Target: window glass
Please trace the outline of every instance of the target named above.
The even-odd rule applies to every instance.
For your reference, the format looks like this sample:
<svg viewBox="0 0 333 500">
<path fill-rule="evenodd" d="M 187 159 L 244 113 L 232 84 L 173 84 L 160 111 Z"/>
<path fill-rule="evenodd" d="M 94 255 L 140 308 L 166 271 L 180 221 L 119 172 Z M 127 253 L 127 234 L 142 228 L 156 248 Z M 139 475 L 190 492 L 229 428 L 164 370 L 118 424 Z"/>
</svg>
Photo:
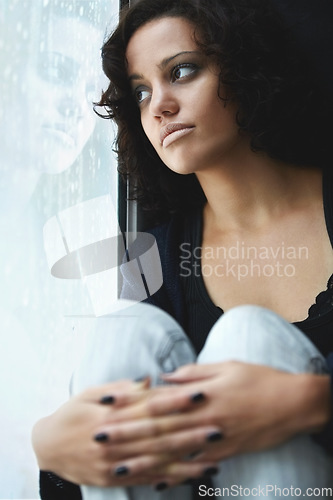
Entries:
<svg viewBox="0 0 333 500">
<path fill-rule="evenodd" d="M 92 102 L 98 100 L 105 83 L 101 71 L 100 50 L 103 40 L 118 19 L 118 0 L 0 0 L 0 137 L 1 147 L 0 180 L 1 226 L 0 303 L 1 328 L 0 370 L 1 400 L 0 425 L 0 499 L 38 499 L 38 469 L 30 442 L 31 427 L 37 419 L 51 412 L 68 398 L 70 378 L 92 319 L 103 312 L 105 306 L 96 293 L 103 279 L 108 289 L 108 301 L 117 297 L 116 259 L 107 256 L 114 251 L 119 232 L 116 213 L 117 199 L 116 161 L 112 151 L 113 131 L 110 122 L 94 115 Z"/>
</svg>

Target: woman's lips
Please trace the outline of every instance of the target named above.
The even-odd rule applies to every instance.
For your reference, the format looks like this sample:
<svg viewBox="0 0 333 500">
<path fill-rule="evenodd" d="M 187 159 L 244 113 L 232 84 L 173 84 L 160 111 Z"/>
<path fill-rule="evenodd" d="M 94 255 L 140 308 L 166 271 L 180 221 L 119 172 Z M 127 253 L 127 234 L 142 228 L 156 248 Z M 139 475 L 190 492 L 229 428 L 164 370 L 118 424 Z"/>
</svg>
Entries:
<svg viewBox="0 0 333 500">
<path fill-rule="evenodd" d="M 51 137 L 55 140 L 59 141 L 64 147 L 71 148 L 75 148 L 76 146 L 76 139 L 74 135 L 75 134 L 70 133 L 65 127 L 54 125 L 45 125 L 43 128 L 44 132 L 50 137 Z"/>
<path fill-rule="evenodd" d="M 160 144 L 165 148 L 180 138 L 190 133 L 194 130 L 193 126 L 181 123 L 172 123 L 163 127 L 160 132 Z"/>
</svg>

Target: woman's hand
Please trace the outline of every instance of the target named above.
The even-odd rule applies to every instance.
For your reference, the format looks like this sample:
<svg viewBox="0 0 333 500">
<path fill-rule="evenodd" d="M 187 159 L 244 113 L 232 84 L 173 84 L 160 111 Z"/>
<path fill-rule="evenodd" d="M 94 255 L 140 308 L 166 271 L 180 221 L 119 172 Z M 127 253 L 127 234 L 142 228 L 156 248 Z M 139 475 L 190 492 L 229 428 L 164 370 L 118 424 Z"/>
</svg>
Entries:
<svg viewBox="0 0 333 500">
<path fill-rule="evenodd" d="M 213 423 L 221 428 L 224 438 L 219 451 L 210 452 L 210 456 L 217 456 L 221 459 L 240 453 L 256 451 L 272 447 L 285 441 L 300 432 L 313 432 L 318 430 L 328 422 L 331 414 L 330 381 L 328 376 L 305 374 L 291 374 L 260 365 L 238 362 L 225 362 L 206 365 L 188 365 L 165 377 L 168 382 L 182 384 L 178 387 L 180 402 L 186 408 L 186 395 L 182 400 L 181 392 L 196 389 L 207 396 L 207 404 L 197 409 L 193 419 Z M 164 403 L 156 398 L 154 404 L 154 413 L 168 411 L 168 405 L 172 406 L 172 401 L 164 399 Z M 191 423 L 192 416 L 187 415 L 187 425 Z"/>
<path fill-rule="evenodd" d="M 78 484 L 91 484 L 103 486 L 108 486 L 108 481 L 112 478 L 110 460 L 105 458 L 105 450 L 101 445 L 99 440 L 94 439 L 96 427 L 108 424 L 116 420 L 115 415 L 120 407 L 126 404 L 133 404 L 140 399 L 149 386 L 149 379 L 140 383 L 134 383 L 130 381 L 121 381 L 85 390 L 79 395 L 72 398 L 51 415 L 42 419 L 35 424 L 32 436 L 34 449 L 37 456 L 40 469 L 52 471 L 63 478 Z"/>
<path fill-rule="evenodd" d="M 186 476 L 195 477 L 202 475 L 196 466 L 206 464 L 209 470 L 219 461 L 241 453 L 256 451 L 273 447 L 287 440 L 297 433 L 314 431 L 327 423 L 330 415 L 329 377 L 319 375 L 294 375 L 263 366 L 238 362 L 228 362 L 205 365 L 188 365 L 163 378 L 176 385 L 154 388 L 137 405 L 137 414 L 140 418 L 136 421 L 128 421 L 127 415 L 131 408 L 124 408 L 122 414 L 127 422 L 105 426 L 99 430 L 109 436 L 109 442 L 104 446 L 110 450 L 123 449 L 124 459 L 115 466 L 126 468 L 128 474 L 145 474 L 150 467 L 159 472 L 159 479 L 170 485 L 176 484 Z M 130 447 L 133 458 L 126 460 L 126 444 Z M 185 460 L 192 455 L 193 460 Z"/>
<path fill-rule="evenodd" d="M 51 470 L 62 477 L 75 483 L 102 486 L 124 486 L 167 483 L 170 487 L 187 479 L 215 473 L 218 461 L 237 454 L 272 447 L 300 432 L 311 431 L 322 426 L 328 421 L 330 413 L 329 377 L 316 375 L 293 375 L 262 366 L 237 362 L 228 362 L 205 365 L 188 365 L 165 377 L 171 385 L 149 389 L 149 382 L 135 383 L 123 381 L 88 390 L 72 399 L 53 414 L 37 423 L 34 430 L 34 445 L 41 469 Z"/>
<path fill-rule="evenodd" d="M 35 424 L 32 438 L 40 469 L 54 472 L 62 478 L 75 483 L 98 486 L 129 486 L 160 483 L 165 470 L 164 465 L 177 461 L 177 449 L 191 451 L 194 443 L 204 442 L 206 433 L 213 432 L 215 428 L 194 429 L 189 433 L 179 432 L 176 450 L 164 448 L 163 453 L 153 447 L 146 451 L 144 445 L 146 439 L 142 439 L 147 415 L 148 402 L 154 393 L 149 388 L 149 378 L 141 382 L 121 381 L 91 388 L 72 398 L 51 415 L 42 419 Z M 210 462 L 191 464 L 183 463 L 181 454 L 179 467 L 173 464 L 174 473 L 179 483 L 189 476 L 193 477 L 212 472 L 214 465 Z M 124 443 L 120 443 L 99 429 L 108 428 L 117 425 L 123 425 L 127 422 L 128 430 L 132 429 L 133 442 L 127 438 Z M 134 457 L 136 461 L 136 468 L 132 470 L 122 464 L 129 463 Z M 135 427 L 142 419 L 141 435 L 135 436 Z"/>
</svg>

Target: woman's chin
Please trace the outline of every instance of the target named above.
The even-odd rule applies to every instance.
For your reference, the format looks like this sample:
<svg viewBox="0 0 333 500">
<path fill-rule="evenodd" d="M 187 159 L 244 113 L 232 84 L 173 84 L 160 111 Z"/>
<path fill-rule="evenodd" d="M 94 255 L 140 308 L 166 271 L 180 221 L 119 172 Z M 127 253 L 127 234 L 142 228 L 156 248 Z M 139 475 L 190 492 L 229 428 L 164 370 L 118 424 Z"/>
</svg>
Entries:
<svg viewBox="0 0 333 500">
<path fill-rule="evenodd" d="M 40 157 L 38 162 L 35 165 L 37 171 L 41 174 L 47 174 L 54 175 L 59 174 L 63 172 L 69 168 L 75 161 L 80 153 L 67 151 L 67 152 L 62 151 L 60 152 L 52 151 L 51 149 L 49 157 L 45 156 L 42 158 Z"/>
</svg>

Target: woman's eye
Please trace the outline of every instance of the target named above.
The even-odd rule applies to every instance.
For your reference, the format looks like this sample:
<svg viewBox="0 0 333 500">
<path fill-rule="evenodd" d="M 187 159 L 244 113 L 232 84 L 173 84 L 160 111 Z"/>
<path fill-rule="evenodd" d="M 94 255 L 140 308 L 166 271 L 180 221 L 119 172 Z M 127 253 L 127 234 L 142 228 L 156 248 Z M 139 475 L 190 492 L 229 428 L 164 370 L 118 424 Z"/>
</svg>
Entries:
<svg viewBox="0 0 333 500">
<path fill-rule="evenodd" d="M 60 85 L 64 85 L 73 84 L 77 75 L 77 70 L 74 65 L 72 60 L 61 54 L 54 52 L 48 52 L 42 54 L 42 58 L 39 62 L 38 67 L 39 76 L 44 80 L 50 83 Z"/>
<path fill-rule="evenodd" d="M 172 72 L 172 80 L 173 82 L 187 77 L 193 74 L 196 70 L 196 66 L 191 64 L 187 64 L 185 65 L 177 66 Z"/>
<path fill-rule="evenodd" d="M 150 97 L 150 91 L 143 89 L 137 89 L 135 92 L 135 97 L 138 104 L 141 104 L 146 98 Z"/>
</svg>

